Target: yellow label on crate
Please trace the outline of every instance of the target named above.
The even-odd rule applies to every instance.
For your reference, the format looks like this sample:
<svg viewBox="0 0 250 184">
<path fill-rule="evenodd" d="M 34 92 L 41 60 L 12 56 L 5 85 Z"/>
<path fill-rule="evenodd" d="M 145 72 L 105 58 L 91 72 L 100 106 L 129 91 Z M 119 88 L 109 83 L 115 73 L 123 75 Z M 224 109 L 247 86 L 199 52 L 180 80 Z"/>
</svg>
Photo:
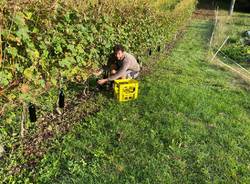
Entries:
<svg viewBox="0 0 250 184">
<path fill-rule="evenodd" d="M 138 89 L 139 85 L 137 80 L 131 79 L 119 79 L 114 81 L 114 93 L 117 100 L 121 102 L 126 101 L 133 100 L 138 98 Z"/>
</svg>

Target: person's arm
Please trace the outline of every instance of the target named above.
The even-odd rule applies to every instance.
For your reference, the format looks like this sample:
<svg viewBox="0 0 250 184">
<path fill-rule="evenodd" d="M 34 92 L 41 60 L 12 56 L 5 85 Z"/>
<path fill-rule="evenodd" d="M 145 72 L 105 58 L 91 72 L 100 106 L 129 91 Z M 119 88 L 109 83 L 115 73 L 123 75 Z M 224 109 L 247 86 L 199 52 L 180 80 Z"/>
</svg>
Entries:
<svg viewBox="0 0 250 184">
<path fill-rule="evenodd" d="M 126 71 L 128 70 L 129 66 L 129 61 L 123 61 L 123 64 L 119 71 L 115 74 L 109 77 L 108 80 L 108 81 L 112 81 L 117 79 L 121 77 L 126 75 Z"/>
</svg>

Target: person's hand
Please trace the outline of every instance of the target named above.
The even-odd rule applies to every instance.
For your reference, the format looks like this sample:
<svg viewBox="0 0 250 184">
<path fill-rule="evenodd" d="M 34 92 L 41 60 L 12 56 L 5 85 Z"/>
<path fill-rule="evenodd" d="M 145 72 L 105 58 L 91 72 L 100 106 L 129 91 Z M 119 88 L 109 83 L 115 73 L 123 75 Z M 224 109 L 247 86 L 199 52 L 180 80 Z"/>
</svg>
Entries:
<svg viewBox="0 0 250 184">
<path fill-rule="evenodd" d="M 96 82 L 100 85 L 102 85 L 108 82 L 108 79 L 101 79 Z"/>
</svg>

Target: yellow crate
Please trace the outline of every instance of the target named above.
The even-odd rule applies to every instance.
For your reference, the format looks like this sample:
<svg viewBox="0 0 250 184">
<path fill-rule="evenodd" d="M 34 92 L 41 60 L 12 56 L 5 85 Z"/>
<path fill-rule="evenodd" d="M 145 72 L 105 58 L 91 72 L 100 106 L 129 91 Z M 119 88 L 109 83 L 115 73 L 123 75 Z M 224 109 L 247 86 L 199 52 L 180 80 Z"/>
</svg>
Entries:
<svg viewBox="0 0 250 184">
<path fill-rule="evenodd" d="M 139 85 L 137 80 L 131 79 L 119 79 L 114 81 L 114 93 L 117 100 L 121 102 L 126 101 L 137 99 L 138 95 L 138 89 Z"/>
</svg>

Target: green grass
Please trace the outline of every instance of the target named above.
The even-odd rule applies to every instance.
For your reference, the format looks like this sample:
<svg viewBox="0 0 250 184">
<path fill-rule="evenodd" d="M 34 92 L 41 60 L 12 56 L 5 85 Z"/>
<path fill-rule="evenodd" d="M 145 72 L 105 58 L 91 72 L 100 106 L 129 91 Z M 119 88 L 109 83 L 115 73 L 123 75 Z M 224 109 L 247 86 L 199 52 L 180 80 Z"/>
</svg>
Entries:
<svg viewBox="0 0 250 184">
<path fill-rule="evenodd" d="M 246 13 L 238 12 L 234 12 L 233 16 L 228 16 L 228 11 L 222 10 L 220 10 L 219 13 L 218 19 L 218 23 L 215 30 L 215 36 L 213 42 L 213 46 L 216 51 L 224 41 L 228 35 L 229 39 L 225 46 L 221 49 L 224 54 L 221 54 L 221 58 L 225 56 L 229 56 L 224 61 L 232 66 L 236 66 L 234 62 L 229 59 L 233 59 L 236 63 L 238 63 L 248 70 L 250 71 L 250 66 L 249 62 L 246 61 L 250 59 L 250 55 L 248 53 L 249 48 L 250 50 L 250 46 L 245 45 L 245 40 L 246 42 L 247 38 L 244 34 L 247 30 L 249 30 L 250 23 L 249 22 L 250 15 Z"/>
<path fill-rule="evenodd" d="M 211 33 L 212 22 L 203 20 L 193 20 L 184 37 L 176 46 L 170 56 L 162 58 L 154 65 L 152 73 L 141 80 L 139 99 L 135 101 L 120 104 L 113 100 L 107 103 L 106 107 L 96 114 L 83 120 L 69 133 L 60 140 L 55 140 L 54 145 L 41 161 L 36 169 L 27 175 L 23 175 L 22 180 L 29 177 L 36 182 L 45 183 L 108 183 L 230 183 L 250 183 L 250 177 L 250 103 L 250 97 L 249 92 L 238 86 L 237 82 L 231 83 L 236 80 L 230 73 L 217 68 L 206 61 L 206 55 L 208 48 L 209 37 Z"/>
<path fill-rule="evenodd" d="M 228 35 L 229 36 L 233 39 L 235 39 L 239 41 L 242 35 L 242 33 L 249 29 L 250 24 L 249 21 L 249 17 L 250 17 L 248 13 L 236 12 L 235 11 L 232 17 L 228 16 L 228 11 L 223 10 L 219 9 L 219 12 L 218 17 L 219 21 L 215 30 L 215 33 L 214 46 L 219 47 L 225 39 Z"/>
</svg>

